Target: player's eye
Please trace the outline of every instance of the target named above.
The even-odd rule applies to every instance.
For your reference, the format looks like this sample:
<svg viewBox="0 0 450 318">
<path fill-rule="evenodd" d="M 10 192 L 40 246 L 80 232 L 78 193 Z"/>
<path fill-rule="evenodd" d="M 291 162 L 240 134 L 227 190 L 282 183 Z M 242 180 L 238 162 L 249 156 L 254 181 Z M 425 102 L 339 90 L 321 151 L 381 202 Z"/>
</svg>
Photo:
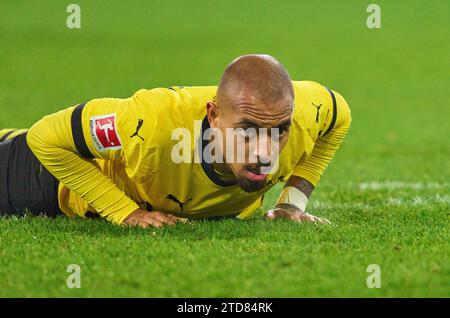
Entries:
<svg viewBox="0 0 450 318">
<path fill-rule="evenodd" d="M 279 137 L 283 137 L 285 135 L 289 132 L 290 127 L 286 126 L 282 126 L 278 128 L 279 130 Z"/>
</svg>

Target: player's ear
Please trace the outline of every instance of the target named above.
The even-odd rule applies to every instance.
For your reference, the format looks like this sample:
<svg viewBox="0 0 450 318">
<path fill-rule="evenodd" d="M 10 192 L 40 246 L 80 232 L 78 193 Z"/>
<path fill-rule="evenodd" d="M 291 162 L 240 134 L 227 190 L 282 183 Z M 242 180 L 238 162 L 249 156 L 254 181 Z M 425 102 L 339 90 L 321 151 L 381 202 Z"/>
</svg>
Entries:
<svg viewBox="0 0 450 318">
<path fill-rule="evenodd" d="M 218 109 L 218 108 L 215 102 L 211 101 L 210 100 L 207 104 L 206 109 L 207 107 L 207 113 L 208 121 L 210 125 L 210 127 L 215 128 L 217 127 Z"/>
</svg>

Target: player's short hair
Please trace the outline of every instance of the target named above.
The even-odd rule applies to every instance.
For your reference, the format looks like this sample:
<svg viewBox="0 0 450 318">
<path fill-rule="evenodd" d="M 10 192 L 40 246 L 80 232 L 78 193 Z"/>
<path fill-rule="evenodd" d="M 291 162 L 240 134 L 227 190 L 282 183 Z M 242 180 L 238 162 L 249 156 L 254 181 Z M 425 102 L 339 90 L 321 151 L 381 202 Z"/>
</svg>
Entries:
<svg viewBox="0 0 450 318">
<path fill-rule="evenodd" d="M 247 90 L 252 92 L 256 98 L 264 103 L 269 103 L 276 102 L 283 98 L 288 94 L 294 99 L 294 91 L 289 73 L 281 63 L 271 56 L 262 54 L 251 54 L 241 56 L 231 62 L 226 68 L 221 78 L 219 85 L 217 94 L 219 99 L 233 93 L 237 90 Z"/>
</svg>

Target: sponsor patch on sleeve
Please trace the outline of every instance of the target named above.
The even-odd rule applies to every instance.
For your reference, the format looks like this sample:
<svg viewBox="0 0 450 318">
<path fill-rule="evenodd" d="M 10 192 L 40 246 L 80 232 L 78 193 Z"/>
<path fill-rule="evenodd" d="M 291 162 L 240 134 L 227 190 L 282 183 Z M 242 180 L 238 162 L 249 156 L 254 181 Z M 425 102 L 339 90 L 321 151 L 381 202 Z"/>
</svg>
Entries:
<svg viewBox="0 0 450 318">
<path fill-rule="evenodd" d="M 90 132 L 95 146 L 98 151 L 117 150 L 122 148 L 120 137 L 118 133 L 117 128 L 116 113 L 112 114 L 97 116 L 90 118 Z"/>
</svg>

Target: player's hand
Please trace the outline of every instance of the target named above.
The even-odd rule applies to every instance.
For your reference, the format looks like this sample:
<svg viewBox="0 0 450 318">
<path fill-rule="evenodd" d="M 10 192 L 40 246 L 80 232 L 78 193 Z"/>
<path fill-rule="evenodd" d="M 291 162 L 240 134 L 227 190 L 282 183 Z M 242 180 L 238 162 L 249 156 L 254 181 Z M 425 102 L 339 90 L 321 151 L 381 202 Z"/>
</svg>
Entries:
<svg viewBox="0 0 450 318">
<path fill-rule="evenodd" d="M 265 219 L 269 220 L 282 219 L 286 219 L 291 220 L 297 222 L 315 222 L 323 224 L 331 224 L 331 222 L 325 218 L 321 218 L 302 211 L 298 209 L 299 210 L 291 210 L 279 208 L 274 209 L 269 211 L 264 215 Z"/>
<path fill-rule="evenodd" d="M 157 211 L 147 211 L 142 209 L 138 209 L 133 212 L 124 220 L 123 224 L 134 226 L 138 226 L 143 228 L 152 227 L 159 228 L 165 225 L 174 225 L 179 222 L 182 223 L 187 223 L 187 218 L 181 218 L 165 213 Z"/>
</svg>

